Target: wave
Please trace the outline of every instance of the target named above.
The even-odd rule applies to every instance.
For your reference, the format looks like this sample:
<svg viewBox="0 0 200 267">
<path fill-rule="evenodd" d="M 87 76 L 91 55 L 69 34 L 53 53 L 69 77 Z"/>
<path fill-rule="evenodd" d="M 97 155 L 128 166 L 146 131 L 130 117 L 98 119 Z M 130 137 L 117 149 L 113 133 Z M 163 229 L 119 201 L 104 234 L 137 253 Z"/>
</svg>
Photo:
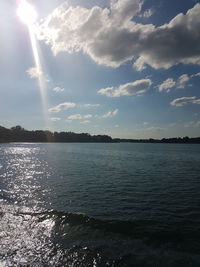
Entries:
<svg viewBox="0 0 200 267">
<path fill-rule="evenodd" d="M 171 242 L 183 243 L 187 240 L 191 240 L 195 241 L 200 239 L 200 226 L 198 223 L 186 221 L 174 221 L 172 217 L 170 221 L 146 220 L 126 220 L 122 221 L 118 220 L 104 220 L 97 218 L 92 217 L 82 213 L 73 213 L 61 211 L 53 210 L 42 210 L 36 211 L 31 208 L 25 207 L 16 206 L 14 195 L 13 197 L 5 191 L 1 190 L 0 193 L 0 199 L 2 199 L 4 203 L 4 212 L 6 212 L 5 205 L 13 205 L 14 208 L 12 213 L 16 216 L 24 215 L 28 215 L 36 218 L 40 222 L 50 219 L 54 222 L 54 231 L 58 235 L 59 233 L 64 234 L 64 230 L 68 232 L 72 229 L 76 228 L 76 231 L 91 231 L 95 230 L 95 233 L 100 235 L 105 234 L 121 235 L 125 238 L 136 239 L 142 239 L 148 242 L 149 240 L 158 244 L 160 243 Z M 10 208 L 9 209 L 9 213 L 11 213 Z"/>
<path fill-rule="evenodd" d="M 130 221 L 108 220 L 102 220 L 91 217 L 85 214 L 79 213 L 75 213 L 65 212 L 53 210 L 46 210 L 39 212 L 25 212 L 17 213 L 23 215 L 28 215 L 32 216 L 37 217 L 39 221 L 44 221 L 48 219 L 54 221 L 54 228 L 57 234 L 62 234 L 66 231 L 70 232 L 70 229 L 75 228 L 77 232 L 79 231 L 83 232 L 84 228 L 86 232 L 96 231 L 95 232 L 96 235 L 117 235 L 127 239 L 142 239 L 148 242 L 150 241 L 156 244 L 167 243 L 167 242 L 184 244 L 187 240 L 199 241 L 200 237 L 200 229 L 198 224 L 195 229 L 193 224 L 192 228 L 188 222 L 182 222 L 182 225 L 178 222 L 167 222 L 151 220 L 136 220 Z M 198 245 L 198 251 L 200 247 Z M 194 248 L 191 249 L 194 251 Z"/>
<path fill-rule="evenodd" d="M 18 250 L 26 259 L 26 263 L 30 260 L 40 262 L 40 266 L 126 266 L 172 266 L 170 265 L 157 264 L 162 261 L 163 254 L 168 262 L 173 262 L 175 266 L 188 266 L 192 262 L 194 266 L 199 266 L 200 258 L 198 255 L 199 249 L 199 234 L 190 228 L 186 231 L 186 226 L 170 222 L 171 223 L 149 220 L 135 220 L 131 221 L 103 220 L 89 216 L 85 214 L 65 212 L 53 210 L 34 210 L 30 208 L 7 204 L 3 205 L 3 212 L 5 216 L 2 220 L 7 228 L 7 235 L 10 238 L 5 237 L 5 249 L 2 253 L 2 259 L 8 258 L 12 264 L 8 266 L 16 266 L 22 258 L 16 258 L 16 245 L 18 246 Z M 184 260 L 185 262 L 189 261 L 187 265 L 175 264 Z M 6 251 L 12 251 L 9 256 Z M 37 266 L 27 264 L 25 266 Z M 93 264 L 94 261 L 100 264 Z"/>
</svg>

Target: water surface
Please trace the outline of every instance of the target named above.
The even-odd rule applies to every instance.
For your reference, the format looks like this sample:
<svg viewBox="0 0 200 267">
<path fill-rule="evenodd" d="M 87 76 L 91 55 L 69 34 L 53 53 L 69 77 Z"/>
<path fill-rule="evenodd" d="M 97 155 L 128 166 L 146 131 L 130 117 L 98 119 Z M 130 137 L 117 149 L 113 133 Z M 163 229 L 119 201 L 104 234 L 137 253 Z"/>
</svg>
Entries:
<svg viewBox="0 0 200 267">
<path fill-rule="evenodd" d="M 23 144 L 0 144 L 0 214 L 1 218 L 0 241 L 0 260 L 6 266 L 132 266 L 200 266 L 200 212 L 199 208 L 200 200 L 200 145 L 182 144 L 145 144 L 123 143 L 97 144 L 92 143 L 42 144 Z"/>
</svg>

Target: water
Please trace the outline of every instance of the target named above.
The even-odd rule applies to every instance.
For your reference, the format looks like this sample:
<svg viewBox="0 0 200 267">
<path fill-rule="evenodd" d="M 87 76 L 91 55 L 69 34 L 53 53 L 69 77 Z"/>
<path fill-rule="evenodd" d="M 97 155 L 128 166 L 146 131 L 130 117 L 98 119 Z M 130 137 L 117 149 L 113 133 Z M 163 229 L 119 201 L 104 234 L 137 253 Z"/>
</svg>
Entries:
<svg viewBox="0 0 200 267">
<path fill-rule="evenodd" d="M 0 153 L 0 265 L 7 266 L 71 266 L 75 267 L 90 266 L 130 266 L 154 267 L 158 266 L 169 267 L 200 266 L 200 161 L 200 145 L 178 144 L 141 144 L 125 143 L 103 144 L 24 144 L 0 144 Z"/>
</svg>

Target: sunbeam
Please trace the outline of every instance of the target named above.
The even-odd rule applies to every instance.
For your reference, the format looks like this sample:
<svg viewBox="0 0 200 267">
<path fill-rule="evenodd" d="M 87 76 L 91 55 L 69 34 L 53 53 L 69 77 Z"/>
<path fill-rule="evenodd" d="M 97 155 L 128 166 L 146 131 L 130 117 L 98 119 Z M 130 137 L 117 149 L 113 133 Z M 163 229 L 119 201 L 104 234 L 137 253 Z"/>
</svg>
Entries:
<svg viewBox="0 0 200 267">
<path fill-rule="evenodd" d="M 43 111 L 45 122 L 45 126 L 47 127 L 48 118 L 47 103 L 46 84 L 46 78 L 44 75 L 43 69 L 40 57 L 39 50 L 37 43 L 37 41 L 35 35 L 35 30 L 34 25 L 30 25 L 28 26 L 31 43 L 34 58 L 35 64 L 35 66 L 38 71 L 38 83 L 40 90 L 41 97 L 43 106 Z"/>
<path fill-rule="evenodd" d="M 36 34 L 36 28 L 35 24 L 37 17 L 37 13 L 34 7 L 25 0 L 21 0 L 21 1 L 18 8 L 17 13 L 22 22 L 26 24 L 28 28 L 31 43 L 33 54 L 35 66 L 38 71 L 38 83 L 40 91 L 43 109 L 44 119 L 44 123 L 45 129 L 48 125 L 48 117 L 47 104 L 46 83 L 47 81 L 43 71 L 43 68 L 39 51 L 38 43 L 37 42 L 35 32 Z"/>
</svg>

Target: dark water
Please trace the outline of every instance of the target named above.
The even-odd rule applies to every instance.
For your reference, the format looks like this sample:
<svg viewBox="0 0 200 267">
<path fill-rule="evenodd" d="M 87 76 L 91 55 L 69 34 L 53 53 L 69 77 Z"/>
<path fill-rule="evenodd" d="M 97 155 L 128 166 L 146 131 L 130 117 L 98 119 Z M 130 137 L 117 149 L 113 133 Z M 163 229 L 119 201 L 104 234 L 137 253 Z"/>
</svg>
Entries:
<svg viewBox="0 0 200 267">
<path fill-rule="evenodd" d="M 71 266 L 76 267 L 89 266 L 134 266 L 151 267 L 200 266 L 200 145 L 168 144 L 135 144 L 6 144 L 0 145 L 0 265 L 7 266 Z"/>
</svg>

